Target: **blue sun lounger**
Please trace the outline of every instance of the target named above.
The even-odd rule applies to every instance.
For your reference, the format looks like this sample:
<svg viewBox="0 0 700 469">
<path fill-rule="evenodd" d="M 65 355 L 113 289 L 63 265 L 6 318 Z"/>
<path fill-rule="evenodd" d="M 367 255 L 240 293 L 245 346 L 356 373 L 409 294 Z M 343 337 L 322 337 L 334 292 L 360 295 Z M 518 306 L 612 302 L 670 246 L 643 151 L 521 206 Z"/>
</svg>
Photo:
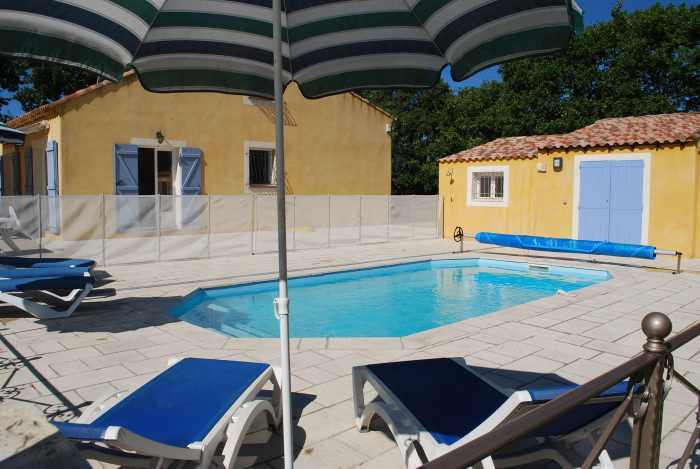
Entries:
<svg viewBox="0 0 700 469">
<path fill-rule="evenodd" d="M 376 415 L 387 423 L 402 454 L 403 462 L 408 469 L 418 467 L 489 432 L 501 424 L 575 388 L 575 385 L 563 385 L 549 388 L 514 391 L 503 389 L 467 366 L 462 358 L 441 358 L 435 359 L 367 365 L 353 368 L 353 396 L 357 428 L 362 432 L 368 431 L 372 420 Z M 607 418 L 628 394 L 628 382 L 622 382 L 585 404 L 542 427 L 520 448 L 481 461 L 483 468 L 518 467 L 538 461 L 555 461 L 562 467 L 572 468 L 570 449 L 572 445 L 588 440 L 606 424 Z M 365 406 L 364 389 L 366 382 L 378 393 L 375 399 Z M 608 453 L 604 451 L 599 458 L 599 468 L 614 469 Z"/>
<path fill-rule="evenodd" d="M 0 256 L 0 268 L 50 268 L 67 267 L 65 268 L 82 267 L 92 269 L 96 264 L 94 260 L 88 259 L 52 258 L 43 258 L 39 259 L 35 258 Z"/>
<path fill-rule="evenodd" d="M 95 282 L 90 270 L 86 268 L 38 269 L 0 269 L 0 301 L 10 304 L 40 319 L 56 319 L 71 316 L 83 300 L 93 288 Z M 58 301 L 64 309 L 57 309 L 31 300 L 25 296 L 36 296 L 43 300 Z M 21 297 L 16 293 L 26 294 Z M 63 294 L 58 292 L 68 292 Z"/>
<path fill-rule="evenodd" d="M 141 386 L 129 392 L 116 393 L 92 404 L 76 423 L 54 423 L 65 436 L 78 444 L 82 454 L 87 458 L 130 467 L 167 467 L 170 462 L 187 462 L 200 469 L 209 468 L 213 457 L 221 467 L 232 467 L 244 437 L 257 417 L 264 414 L 270 427 L 277 427 L 279 423 L 279 387 L 269 364 L 233 361 L 186 358 L 177 362 Z M 273 388 L 271 401 L 260 397 L 259 392 L 269 382 Z"/>
</svg>

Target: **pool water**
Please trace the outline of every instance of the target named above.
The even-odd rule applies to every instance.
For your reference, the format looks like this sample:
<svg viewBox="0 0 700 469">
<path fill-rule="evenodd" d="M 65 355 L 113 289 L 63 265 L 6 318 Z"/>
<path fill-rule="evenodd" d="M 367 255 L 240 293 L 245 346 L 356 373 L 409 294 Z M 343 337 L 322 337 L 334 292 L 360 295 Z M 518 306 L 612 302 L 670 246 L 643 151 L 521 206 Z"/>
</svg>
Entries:
<svg viewBox="0 0 700 469">
<path fill-rule="evenodd" d="M 609 279 L 607 272 L 595 270 L 534 266 L 525 263 L 480 259 L 436 260 L 294 278 L 290 280 L 290 329 L 292 337 L 400 337 L 554 295 L 559 291 L 569 292 Z M 279 337 L 279 325 L 273 314 L 272 303 L 277 293 L 276 280 L 195 291 L 170 312 L 185 321 L 235 337 Z"/>
</svg>

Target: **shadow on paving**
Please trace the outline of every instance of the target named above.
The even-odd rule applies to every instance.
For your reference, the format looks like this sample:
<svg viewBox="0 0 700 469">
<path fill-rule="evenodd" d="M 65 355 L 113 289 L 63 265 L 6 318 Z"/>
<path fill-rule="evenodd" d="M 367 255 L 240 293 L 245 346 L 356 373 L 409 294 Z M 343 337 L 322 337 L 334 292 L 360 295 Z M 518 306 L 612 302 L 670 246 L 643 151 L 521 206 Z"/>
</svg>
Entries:
<svg viewBox="0 0 700 469">
<path fill-rule="evenodd" d="M 0 333 L 0 345 L 12 356 L 0 355 L 0 404 L 12 402 L 32 405 L 40 409 L 48 420 L 65 421 L 79 417 L 84 409 L 91 405 L 93 401 L 72 402 L 70 398 L 52 385 L 50 381 L 35 367 L 33 362 L 41 358 L 41 355 L 27 356 L 23 355 Z M 247 467 L 279 459 L 283 453 L 281 428 L 273 430 L 264 428 L 265 424 L 260 424 L 259 428 L 246 436 L 240 449 L 237 467 Z M 298 418 L 307 406 L 316 399 L 315 395 L 296 392 L 292 394 L 294 413 L 294 421 L 295 459 L 301 451 L 306 440 L 306 431 L 298 425 Z M 49 395 L 35 398 L 23 396 L 23 391 L 37 382 L 45 387 Z M 31 381 L 23 384 L 11 384 L 16 375 L 27 373 L 32 374 L 35 380 L 23 376 L 20 382 Z M 270 398 L 272 392 L 263 390 L 259 397 Z"/>
</svg>

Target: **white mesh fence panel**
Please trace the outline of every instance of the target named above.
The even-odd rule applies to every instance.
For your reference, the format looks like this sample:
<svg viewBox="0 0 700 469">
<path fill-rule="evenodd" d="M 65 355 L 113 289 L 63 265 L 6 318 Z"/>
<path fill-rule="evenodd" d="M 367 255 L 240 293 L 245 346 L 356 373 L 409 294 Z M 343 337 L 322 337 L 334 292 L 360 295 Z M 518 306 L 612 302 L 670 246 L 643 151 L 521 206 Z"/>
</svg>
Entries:
<svg viewBox="0 0 700 469">
<path fill-rule="evenodd" d="M 259 253 L 273 252 L 277 251 L 277 219 L 276 196 L 255 196 L 255 227 L 253 253 Z M 294 250 L 294 235 L 293 231 L 294 223 L 294 196 L 287 196 L 286 201 L 287 246 L 288 250 Z"/>
<path fill-rule="evenodd" d="M 309 249 L 320 248 L 329 246 L 329 222 L 330 198 L 327 196 L 294 196 L 294 212 L 293 216 L 294 226 L 293 232 L 294 240 L 294 249 Z"/>
<path fill-rule="evenodd" d="M 153 262 L 158 260 L 159 246 L 156 196 L 119 196 L 105 196 L 104 222 L 105 226 L 105 254 L 106 264 L 116 264 L 142 262 Z"/>
<path fill-rule="evenodd" d="M 39 257 L 81 257 L 94 259 L 104 265 L 225 256 L 245 255 L 277 251 L 276 196 L 265 195 L 204 196 L 8 196 L 0 197 L 0 249 L 3 254 Z M 325 247 L 415 239 L 430 239 L 439 237 L 438 196 L 287 196 L 287 249 L 316 249 Z M 11 215 L 10 206 L 16 215 L 16 221 Z"/>
<path fill-rule="evenodd" d="M 253 253 L 254 215 L 254 201 L 253 196 L 211 196 L 210 209 L 211 213 L 210 256 L 224 256 L 247 255 Z"/>
<path fill-rule="evenodd" d="M 205 196 L 158 196 L 158 206 L 160 218 L 160 242 L 160 260 L 168 260 L 204 258 L 209 256 L 209 198 Z"/>
<path fill-rule="evenodd" d="M 434 195 L 416 195 L 411 197 L 411 208 L 413 232 L 412 238 L 416 239 L 434 239 L 439 237 L 439 197 Z"/>
<path fill-rule="evenodd" d="M 377 243 L 389 241 L 389 196 L 361 196 L 361 243 Z"/>
<path fill-rule="evenodd" d="M 361 205 L 360 196 L 330 196 L 330 241 L 331 245 L 350 245 L 359 244 L 361 239 Z"/>
<path fill-rule="evenodd" d="M 389 240 L 393 241 L 410 239 L 413 237 L 412 214 L 412 196 L 390 196 L 389 203 Z"/>
<path fill-rule="evenodd" d="M 94 259 L 99 262 L 104 262 L 103 251 L 104 227 L 102 213 L 102 198 L 98 196 L 67 196 L 55 197 L 41 196 L 42 230 L 41 257 L 73 257 Z"/>
<path fill-rule="evenodd" d="M 40 202 L 38 197 L 32 196 L 9 196 L 0 198 L 0 248 L 4 254 L 15 256 L 24 256 L 39 257 L 41 245 L 39 218 Z"/>
</svg>

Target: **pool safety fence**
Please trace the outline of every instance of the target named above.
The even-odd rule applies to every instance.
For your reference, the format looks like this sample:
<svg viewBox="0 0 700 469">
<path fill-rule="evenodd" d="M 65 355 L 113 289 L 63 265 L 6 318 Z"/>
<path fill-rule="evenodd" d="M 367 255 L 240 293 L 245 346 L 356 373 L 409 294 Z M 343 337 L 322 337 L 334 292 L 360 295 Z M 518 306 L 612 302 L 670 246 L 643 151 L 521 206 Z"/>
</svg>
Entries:
<svg viewBox="0 0 700 469">
<path fill-rule="evenodd" d="M 94 259 L 102 265 L 109 265 L 269 253 L 277 250 L 277 216 L 275 195 L 137 196 L 106 195 L 100 196 L 78 196 L 68 195 L 55 197 L 37 196 L 0 196 L 0 247 L 4 254 L 37 257 L 81 257 Z M 441 237 L 439 196 L 409 195 L 394 196 L 378 195 L 292 195 L 287 197 L 287 242 L 290 250 L 314 249 L 341 246 L 436 238 Z"/>
</svg>

